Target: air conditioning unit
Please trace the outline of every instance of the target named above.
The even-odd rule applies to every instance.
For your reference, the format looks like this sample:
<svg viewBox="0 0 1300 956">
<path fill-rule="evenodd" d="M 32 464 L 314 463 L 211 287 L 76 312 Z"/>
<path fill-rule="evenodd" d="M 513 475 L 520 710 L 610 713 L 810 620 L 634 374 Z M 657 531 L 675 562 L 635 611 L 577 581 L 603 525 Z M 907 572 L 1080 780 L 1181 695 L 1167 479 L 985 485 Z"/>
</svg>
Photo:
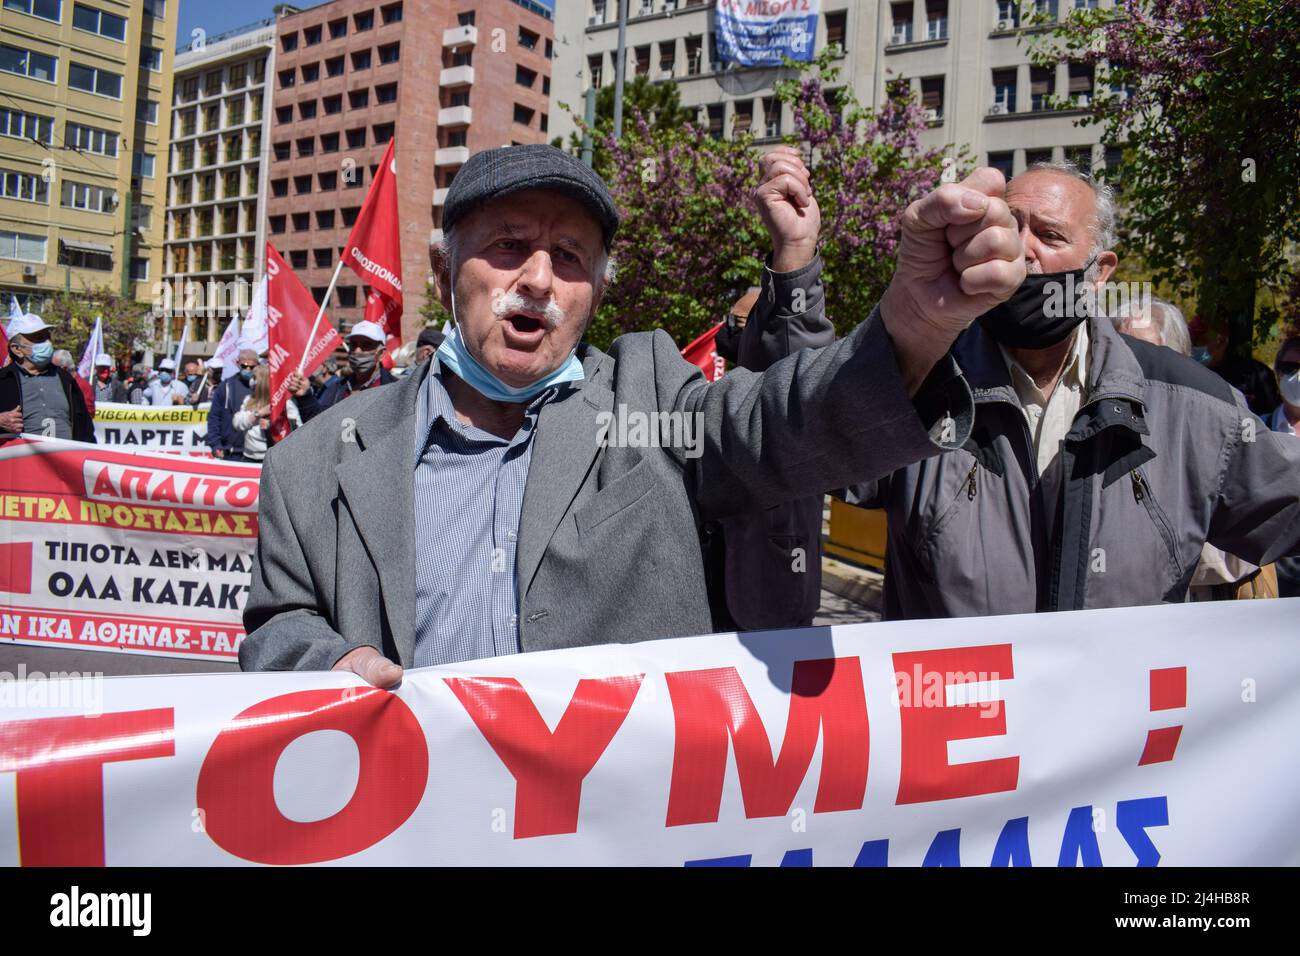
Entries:
<svg viewBox="0 0 1300 956">
<path fill-rule="evenodd" d="M 1006 20 L 1000 20 L 997 22 L 996 29 L 998 31 L 1005 31 L 1009 29 L 1009 22 Z"/>
<path fill-rule="evenodd" d="M 22 271 L 23 278 L 30 279 L 37 277 L 37 271 L 35 265 L 24 265 Z"/>
<path fill-rule="evenodd" d="M 940 111 L 935 108 L 930 108 L 925 110 L 925 117 L 927 121 L 938 121 L 940 118 Z"/>
<path fill-rule="evenodd" d="M 1006 106 L 1002 103 L 994 103 L 989 110 L 990 115 L 998 115 L 1006 112 Z"/>
<path fill-rule="evenodd" d="M 1090 94 L 1081 94 L 1075 97 L 1075 103 L 1076 107 L 1085 108 L 1090 106 L 1091 98 Z"/>
<path fill-rule="evenodd" d="M 590 15 L 588 22 L 589 26 L 594 26 L 599 25 L 603 22 L 603 18 L 598 15 Z"/>
<path fill-rule="evenodd" d="M 640 16 L 648 16 L 653 14 L 653 2 L 650 0 L 643 0 L 639 13 Z"/>
<path fill-rule="evenodd" d="M 675 68 L 670 68 L 668 69 L 661 69 L 658 75 L 658 79 L 663 80 L 669 80 L 674 78 L 675 74 Z"/>
<path fill-rule="evenodd" d="M 907 43 L 907 30 L 896 27 L 893 32 L 891 40 L 891 44 L 898 45 Z"/>
</svg>

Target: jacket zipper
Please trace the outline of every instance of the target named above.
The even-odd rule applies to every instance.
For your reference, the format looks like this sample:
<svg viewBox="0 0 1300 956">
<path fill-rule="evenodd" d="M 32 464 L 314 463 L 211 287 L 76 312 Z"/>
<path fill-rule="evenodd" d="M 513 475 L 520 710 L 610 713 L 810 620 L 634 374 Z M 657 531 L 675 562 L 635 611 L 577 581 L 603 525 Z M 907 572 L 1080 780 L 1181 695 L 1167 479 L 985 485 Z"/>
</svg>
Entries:
<svg viewBox="0 0 1300 956">
<path fill-rule="evenodd" d="M 978 461 L 972 467 L 967 477 L 967 495 L 968 499 L 973 501 L 977 493 L 977 481 L 976 479 L 978 467 Z"/>
<path fill-rule="evenodd" d="M 1165 515 L 1156 502 L 1147 482 L 1141 472 L 1135 469 L 1131 474 L 1135 501 L 1144 505 L 1151 520 L 1155 523 L 1163 538 L 1176 572 L 1182 574 L 1181 562 L 1178 558 L 1173 531 Z"/>
</svg>

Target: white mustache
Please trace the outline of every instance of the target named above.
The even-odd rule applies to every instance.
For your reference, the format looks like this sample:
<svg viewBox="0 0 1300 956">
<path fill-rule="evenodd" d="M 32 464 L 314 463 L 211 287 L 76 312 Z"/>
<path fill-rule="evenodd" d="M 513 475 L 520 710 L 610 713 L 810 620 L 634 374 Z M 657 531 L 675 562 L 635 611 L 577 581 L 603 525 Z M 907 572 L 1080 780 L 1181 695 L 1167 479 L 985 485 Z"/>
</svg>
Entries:
<svg viewBox="0 0 1300 956">
<path fill-rule="evenodd" d="M 566 314 L 553 299 L 534 299 L 525 297 L 515 292 L 508 292 L 494 299 L 492 306 L 492 313 L 498 317 L 521 311 L 540 313 L 548 327 L 553 330 L 566 321 Z"/>
</svg>

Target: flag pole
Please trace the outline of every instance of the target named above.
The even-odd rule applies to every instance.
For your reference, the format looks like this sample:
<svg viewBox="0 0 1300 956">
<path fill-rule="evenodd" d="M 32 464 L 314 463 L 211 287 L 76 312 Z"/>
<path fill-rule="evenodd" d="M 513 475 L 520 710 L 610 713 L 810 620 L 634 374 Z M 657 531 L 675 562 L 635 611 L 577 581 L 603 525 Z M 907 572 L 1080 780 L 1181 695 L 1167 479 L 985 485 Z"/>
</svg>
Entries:
<svg viewBox="0 0 1300 956">
<path fill-rule="evenodd" d="M 333 275 L 325 296 L 320 304 L 317 314 L 307 341 L 307 345 L 297 370 L 298 374 L 302 374 L 304 369 L 307 356 L 314 342 L 317 331 L 327 305 L 331 297 L 344 264 L 343 260 L 340 258 Z"/>
</svg>

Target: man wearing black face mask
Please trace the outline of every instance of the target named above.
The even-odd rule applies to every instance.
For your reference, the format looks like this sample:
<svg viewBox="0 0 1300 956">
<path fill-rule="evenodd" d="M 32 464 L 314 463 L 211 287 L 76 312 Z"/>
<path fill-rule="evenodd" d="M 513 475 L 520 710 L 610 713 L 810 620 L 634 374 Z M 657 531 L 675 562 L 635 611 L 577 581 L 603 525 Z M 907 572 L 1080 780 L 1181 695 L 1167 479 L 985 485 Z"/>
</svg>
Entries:
<svg viewBox="0 0 1300 956">
<path fill-rule="evenodd" d="M 1034 165 L 1008 185 L 1005 199 L 1020 228 L 1028 274 L 1019 291 L 964 332 L 952 349 L 974 392 L 975 428 L 963 447 L 850 489 L 845 498 L 889 513 L 884 615 L 888 618 L 930 618 L 1182 602 L 1205 542 L 1260 565 L 1300 551 L 1300 442 L 1281 440 L 1253 417 L 1242 395 L 1197 363 L 1172 351 L 1118 333 L 1097 307 L 1100 289 L 1116 268 L 1113 207 L 1109 190 L 1072 165 Z"/>
<path fill-rule="evenodd" d="M 239 411 L 251 391 L 253 374 L 259 364 L 256 351 L 245 349 L 240 351 L 237 360 L 239 373 L 221 382 L 211 393 L 206 440 L 216 458 L 239 461 L 243 459 L 244 432 L 234 427 L 233 420 L 235 413 Z"/>
<path fill-rule="evenodd" d="M 386 338 L 382 327 L 373 322 L 363 321 L 355 324 L 349 331 L 347 340 L 349 372 L 348 376 L 334 379 L 327 383 L 318 397 L 309 388 L 303 395 L 295 394 L 300 416 L 305 424 L 320 412 L 356 392 L 392 383 L 398 380 L 379 364 Z"/>
</svg>

